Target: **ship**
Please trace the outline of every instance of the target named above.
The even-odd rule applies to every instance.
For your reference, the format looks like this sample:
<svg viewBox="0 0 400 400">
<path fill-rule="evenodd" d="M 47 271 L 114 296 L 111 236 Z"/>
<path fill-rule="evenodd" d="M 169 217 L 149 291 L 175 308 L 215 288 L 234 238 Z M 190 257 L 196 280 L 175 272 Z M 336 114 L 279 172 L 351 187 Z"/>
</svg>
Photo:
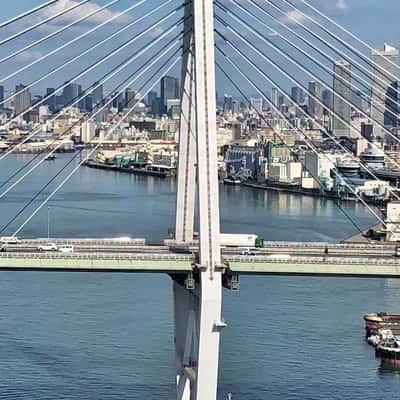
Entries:
<svg viewBox="0 0 400 400">
<path fill-rule="evenodd" d="M 366 338 L 368 338 L 375 335 L 379 335 L 379 332 L 384 329 L 388 329 L 391 330 L 394 336 L 400 336 L 400 314 L 390 314 L 382 312 L 376 313 L 369 313 L 364 315 L 365 327 L 365 334 Z"/>
<path fill-rule="evenodd" d="M 375 356 L 381 358 L 382 363 L 388 364 L 392 366 L 400 367 L 400 342 L 394 338 L 390 339 L 384 340 L 377 345 L 375 351 Z"/>
<path fill-rule="evenodd" d="M 360 169 L 360 163 L 356 160 L 348 158 L 341 158 L 343 159 L 338 159 L 336 163 L 336 168 L 339 173 L 344 176 L 349 177 L 354 177 L 359 175 Z"/>
</svg>

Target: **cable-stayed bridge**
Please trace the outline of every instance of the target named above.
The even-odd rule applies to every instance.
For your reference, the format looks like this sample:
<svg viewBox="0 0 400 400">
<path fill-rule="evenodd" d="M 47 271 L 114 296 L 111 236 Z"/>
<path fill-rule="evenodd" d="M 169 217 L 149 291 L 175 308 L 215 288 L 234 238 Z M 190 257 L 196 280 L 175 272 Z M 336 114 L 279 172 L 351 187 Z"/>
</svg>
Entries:
<svg viewBox="0 0 400 400">
<path fill-rule="evenodd" d="M 109 130 L 110 135 L 129 119 L 137 106 L 162 78 L 180 65 L 182 86 L 176 213 L 175 242 L 190 250 L 185 255 L 168 246 L 152 246 L 95 241 L 61 240 L 75 244 L 75 251 L 70 254 L 36 252 L 39 240 L 24 240 L 7 248 L 0 256 L 0 270 L 147 272 L 168 273 L 173 280 L 177 374 L 177 398 L 183 400 L 216 400 L 220 335 L 226 324 L 222 316 L 222 288 L 238 289 L 239 274 L 271 274 L 321 276 L 399 277 L 400 267 L 396 246 L 392 244 L 339 245 L 296 243 L 266 243 L 257 255 L 242 255 L 239 248 L 221 248 L 217 165 L 216 110 L 216 75 L 230 83 L 240 96 L 250 104 L 247 91 L 257 92 L 278 120 L 282 121 L 302 139 L 311 151 L 318 155 L 318 150 L 309 133 L 281 110 L 265 88 L 268 84 L 277 89 L 284 97 L 293 102 L 281 81 L 289 81 L 301 88 L 333 121 L 333 130 L 294 101 L 296 112 L 308 119 L 344 152 L 350 154 L 349 150 L 340 143 L 335 126 L 352 136 L 360 134 L 350 119 L 350 108 L 371 121 L 379 134 L 396 143 L 400 140 L 394 127 L 398 125 L 399 103 L 397 82 L 398 66 L 385 56 L 370 58 L 364 51 L 374 51 L 369 45 L 304 0 L 297 2 L 289 0 L 195 0 L 184 2 L 139 0 L 131 5 L 21 67 L 4 74 L 0 79 L 4 83 L 44 61 L 52 68 L 2 100 L 3 105 L 13 100 L 20 107 L 6 122 L 7 128 L 72 83 L 89 75 L 93 83 L 71 99 L 65 107 L 76 106 L 103 84 L 118 81 L 116 85 L 93 111 L 62 132 L 65 137 L 74 127 L 93 120 L 106 110 L 129 88 L 134 86 L 141 98 L 130 99 Z M 76 153 L 1 229 L 1 233 L 19 234 L 52 199 L 80 167 L 101 148 L 107 136 L 85 154 Z M 120 0 L 114 0 L 97 7 L 42 37 L 4 55 L 0 60 L 2 66 L 40 44 L 51 41 L 64 32 L 116 5 Z M 67 66 L 90 59 L 90 63 L 59 85 L 33 105 L 19 104 L 26 90 L 51 78 Z M 35 171 L 58 147 L 55 139 L 46 150 L 38 153 L 4 180 L 1 186 L 0 201 Z M 123 22 L 112 33 L 55 66 L 51 64 L 52 57 L 106 27 L 120 18 Z M 0 40 L 0 46 L 5 46 L 31 32 L 91 2 L 83 0 Z M 363 199 L 347 181 L 342 183 L 371 213 L 389 237 L 397 234 L 399 221 L 389 220 Z M 309 90 L 297 77 L 305 75 L 328 90 L 334 97 L 334 107 L 327 106 L 318 94 Z M 54 0 L 43 4 L 0 24 L 0 29 L 6 28 L 58 2 Z M 28 134 L 0 156 L 0 162 L 41 132 L 39 127 Z M 372 113 L 365 111 L 347 94 L 358 89 L 371 104 Z M 278 128 L 270 123 L 259 109 L 253 112 L 293 151 Z M 376 171 L 368 162 L 361 162 L 361 168 L 370 176 L 377 180 Z M 199 242 L 193 245 L 196 208 L 198 212 Z M 113 42 L 128 32 L 130 38 L 113 47 Z M 100 58 L 92 60 L 95 49 L 107 50 Z M 393 154 L 385 155 L 396 168 L 400 166 Z M 397 188 L 391 187 L 392 198 L 400 200 Z M 357 224 L 338 203 L 339 207 L 359 230 Z M 308 171 L 318 184 L 322 184 L 320 177 Z M 372 147 L 382 150 L 373 140 L 369 140 Z M 96 69 L 102 65 L 107 72 L 102 74 Z M 338 170 L 332 170 L 338 179 L 343 178 Z M 109 67 L 107 61 L 118 60 L 117 64 Z M 50 119 L 55 122 L 60 116 L 60 112 Z M 323 154 L 330 162 L 332 155 Z M 133 12 L 136 18 L 126 18 Z"/>
</svg>

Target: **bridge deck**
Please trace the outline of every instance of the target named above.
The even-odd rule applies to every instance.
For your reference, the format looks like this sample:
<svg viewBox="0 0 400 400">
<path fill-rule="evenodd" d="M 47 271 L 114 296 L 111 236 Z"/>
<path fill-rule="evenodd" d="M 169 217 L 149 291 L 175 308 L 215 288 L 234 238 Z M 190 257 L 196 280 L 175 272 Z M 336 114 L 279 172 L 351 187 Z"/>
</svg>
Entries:
<svg viewBox="0 0 400 400">
<path fill-rule="evenodd" d="M 169 272 L 184 273 L 192 270 L 192 262 L 190 257 L 185 255 L 155 254 L 116 254 L 112 253 L 106 254 L 82 253 L 74 254 L 45 253 L 41 254 L 35 253 L 6 253 L 0 255 L 0 270 L 64 271 L 81 271 L 104 272 L 108 271 L 117 272 Z"/>
<path fill-rule="evenodd" d="M 266 257 L 229 257 L 229 266 L 231 271 L 243 274 L 293 275 L 312 276 L 339 276 L 382 277 L 393 277 L 400 278 L 400 260 L 392 258 L 375 258 L 317 257 L 292 257 L 285 259 L 273 259 Z"/>
</svg>

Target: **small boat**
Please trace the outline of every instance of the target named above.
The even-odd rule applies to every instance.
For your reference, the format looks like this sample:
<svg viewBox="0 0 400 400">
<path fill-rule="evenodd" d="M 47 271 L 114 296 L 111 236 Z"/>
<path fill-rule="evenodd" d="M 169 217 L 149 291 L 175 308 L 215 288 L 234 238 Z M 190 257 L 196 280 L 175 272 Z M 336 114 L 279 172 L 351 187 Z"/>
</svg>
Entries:
<svg viewBox="0 0 400 400">
<path fill-rule="evenodd" d="M 56 156 L 53 154 L 49 154 L 45 159 L 45 161 L 52 161 L 56 159 Z"/>
<path fill-rule="evenodd" d="M 236 178 L 224 178 L 223 182 L 225 183 L 223 184 L 232 185 L 239 185 L 241 184 L 241 180 Z"/>
</svg>

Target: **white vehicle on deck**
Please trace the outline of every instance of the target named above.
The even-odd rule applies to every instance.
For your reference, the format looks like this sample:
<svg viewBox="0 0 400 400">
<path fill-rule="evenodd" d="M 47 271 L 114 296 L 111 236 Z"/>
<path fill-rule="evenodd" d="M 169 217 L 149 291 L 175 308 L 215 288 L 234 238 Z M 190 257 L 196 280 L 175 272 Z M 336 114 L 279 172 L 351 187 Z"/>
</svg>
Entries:
<svg viewBox="0 0 400 400">
<path fill-rule="evenodd" d="M 2 236 L 4 237 L 0 237 L 0 242 L 3 244 L 17 244 L 21 242 L 18 238 L 19 237 L 13 236 Z"/>
<path fill-rule="evenodd" d="M 37 246 L 37 250 L 40 252 L 58 251 L 58 248 L 56 244 L 54 243 L 46 243 Z"/>
<path fill-rule="evenodd" d="M 72 245 L 62 245 L 58 247 L 58 251 L 62 253 L 73 253 L 74 251 L 74 246 Z"/>
</svg>

